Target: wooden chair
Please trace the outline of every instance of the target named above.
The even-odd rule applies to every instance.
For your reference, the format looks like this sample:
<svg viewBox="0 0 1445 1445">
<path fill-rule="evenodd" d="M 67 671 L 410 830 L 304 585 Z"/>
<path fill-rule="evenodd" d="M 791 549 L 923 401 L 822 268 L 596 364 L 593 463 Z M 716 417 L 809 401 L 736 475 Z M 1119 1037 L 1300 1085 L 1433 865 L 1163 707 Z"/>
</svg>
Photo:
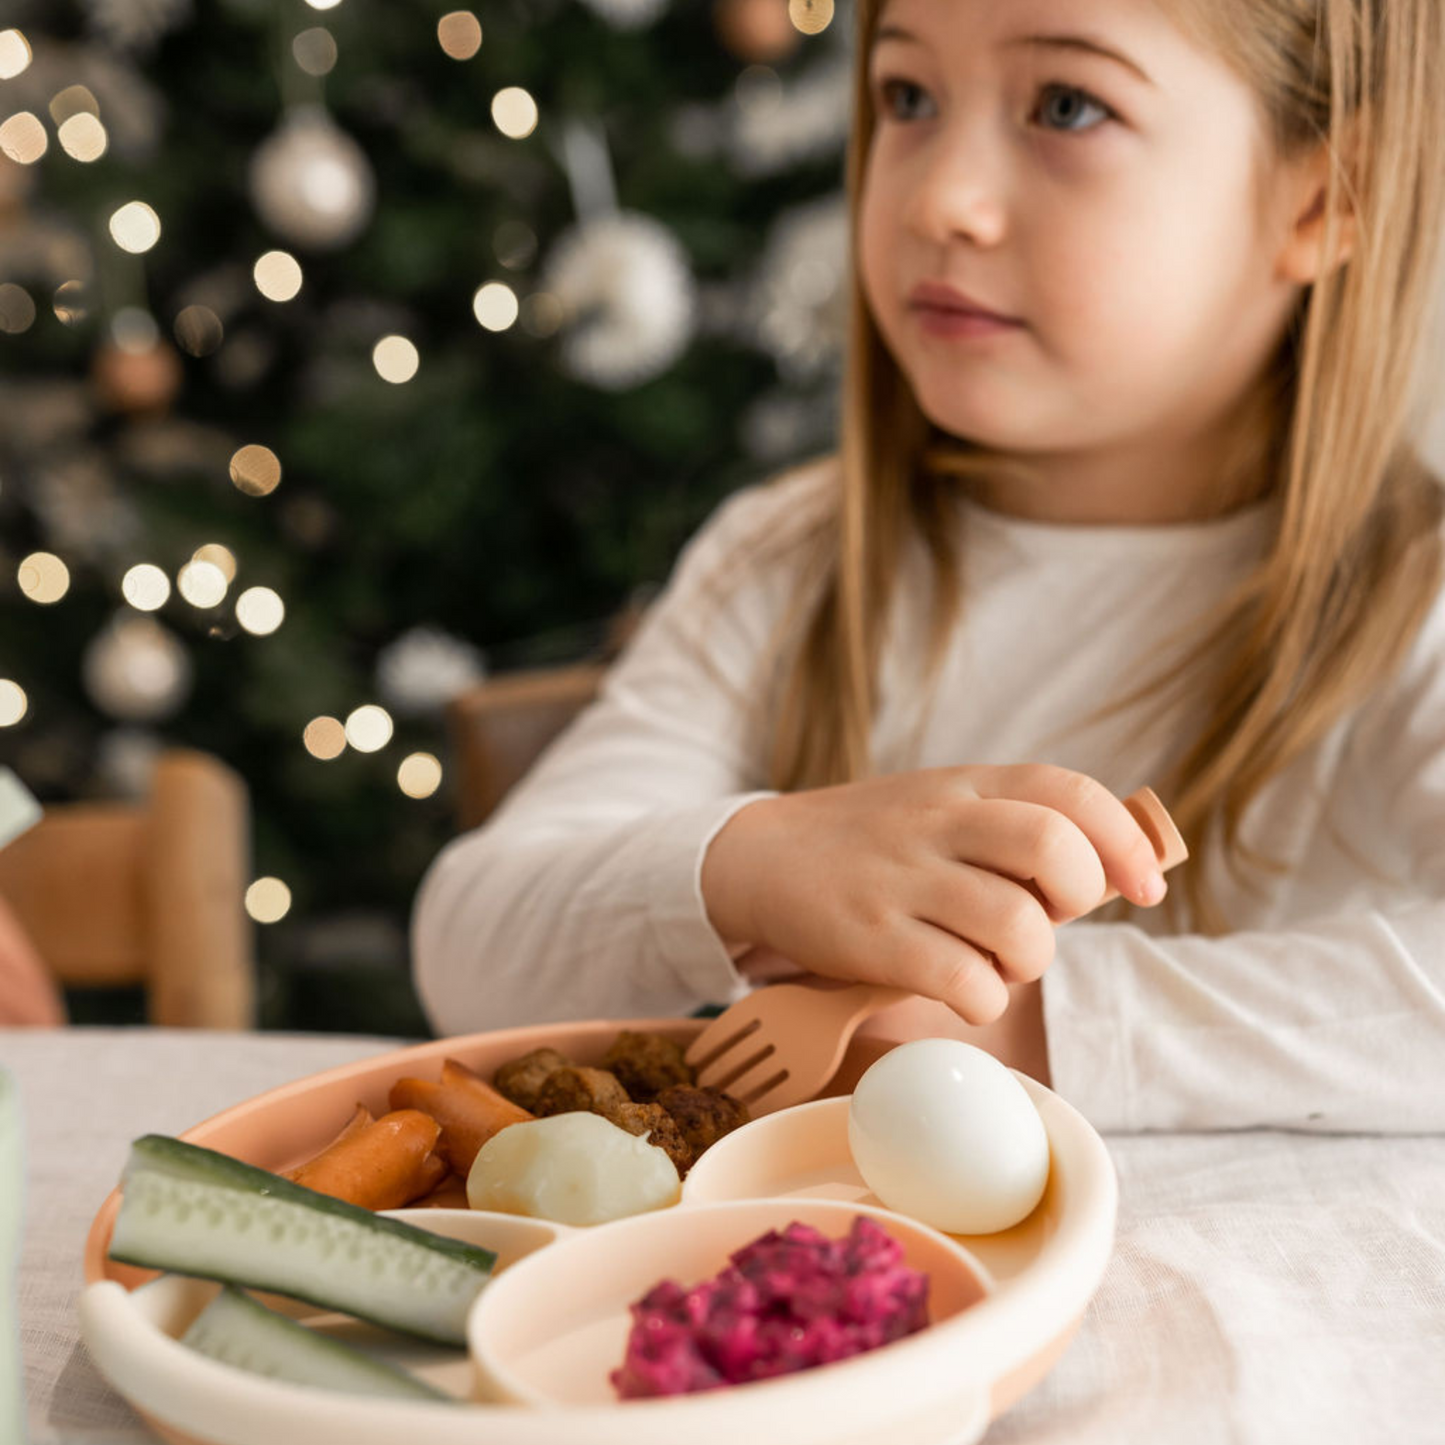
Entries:
<svg viewBox="0 0 1445 1445">
<path fill-rule="evenodd" d="M 447 708 L 447 721 L 457 772 L 457 805 L 460 827 L 470 829 L 485 821 L 511 787 L 526 773 L 541 752 L 596 695 L 608 664 L 588 662 L 555 668 L 520 671 L 495 676 L 458 695 Z"/>
<path fill-rule="evenodd" d="M 0 891 L 53 974 L 66 987 L 144 985 L 149 1022 L 160 1025 L 245 1029 L 254 1023 L 255 979 L 252 927 L 242 904 L 250 869 L 249 804 L 244 782 L 228 767 L 206 753 L 174 749 L 158 758 L 150 797 L 143 803 L 81 803 L 50 806 L 39 824 L 0 852 Z"/>
</svg>

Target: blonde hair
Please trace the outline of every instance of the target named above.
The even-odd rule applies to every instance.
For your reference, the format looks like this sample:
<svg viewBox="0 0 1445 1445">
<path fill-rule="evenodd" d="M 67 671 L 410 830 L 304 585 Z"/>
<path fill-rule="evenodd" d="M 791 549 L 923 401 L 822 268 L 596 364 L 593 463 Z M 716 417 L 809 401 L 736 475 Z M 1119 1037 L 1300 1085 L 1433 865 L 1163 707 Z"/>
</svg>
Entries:
<svg viewBox="0 0 1445 1445">
<path fill-rule="evenodd" d="M 1252 84 L 1279 155 L 1324 142 L 1329 151 L 1327 256 L 1335 253 L 1339 214 L 1351 212 L 1356 230 L 1350 258 L 1310 288 L 1256 405 L 1263 407 L 1262 441 L 1248 459 L 1279 506 L 1272 546 L 1200 644 L 1125 703 L 1188 686 L 1201 707 L 1199 728 L 1160 787 L 1194 854 L 1216 841 L 1230 866 L 1270 864 L 1241 839 L 1241 817 L 1257 792 L 1399 665 L 1440 584 L 1440 489 L 1410 443 L 1411 409 L 1441 248 L 1445 171 L 1432 147 L 1445 132 L 1445 91 L 1432 71 L 1445 53 L 1441 0 L 1169 0 L 1181 21 Z M 844 782 L 868 776 L 880 654 L 905 540 L 913 533 L 927 545 L 935 571 L 924 697 L 934 688 L 961 605 L 951 495 L 961 477 L 1014 464 L 943 434 L 923 415 L 871 317 L 853 266 L 839 441 L 828 502 L 807 529 L 806 613 L 791 617 L 794 636 L 774 701 L 769 782 L 781 791 Z M 869 52 L 884 0 L 860 0 L 847 183 L 853 236 L 874 119 L 867 76 Z M 1200 929 L 1223 929 L 1199 869 L 1185 877 L 1184 902 Z"/>
</svg>

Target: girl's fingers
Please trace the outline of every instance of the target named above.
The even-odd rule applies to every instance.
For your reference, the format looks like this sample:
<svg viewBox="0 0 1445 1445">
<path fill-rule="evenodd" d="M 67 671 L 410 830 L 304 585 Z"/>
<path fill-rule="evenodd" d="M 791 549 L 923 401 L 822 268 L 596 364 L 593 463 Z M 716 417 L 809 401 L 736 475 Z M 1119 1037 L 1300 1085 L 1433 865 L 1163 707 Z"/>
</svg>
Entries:
<svg viewBox="0 0 1445 1445">
<path fill-rule="evenodd" d="M 960 865 L 932 875 L 911 908 L 914 917 L 946 931 L 988 961 L 1005 983 L 1031 982 L 1044 974 L 1054 957 L 1056 934 L 1054 925 L 1038 898 L 1021 884 L 985 867 Z"/>
<path fill-rule="evenodd" d="M 1108 886 L 1103 863 L 1093 844 L 1073 820 L 1054 808 L 1007 798 L 985 798 L 957 812 L 948 841 L 949 852 L 961 864 L 987 870 L 1011 881 L 1011 893 L 1018 896 L 1020 883 L 1026 888 L 1037 913 L 1039 903 L 1054 924 L 1082 915 L 1097 905 Z"/>
<path fill-rule="evenodd" d="M 1008 988 L 991 960 L 970 944 L 946 930 L 915 918 L 904 921 L 897 942 L 902 964 L 896 977 L 877 981 L 898 984 L 944 1003 L 970 1024 L 988 1024 L 1003 1015 L 1009 1003 Z"/>
<path fill-rule="evenodd" d="M 1149 907 L 1161 901 L 1166 885 L 1151 840 L 1123 802 L 1101 784 L 1086 775 L 1050 765 L 1032 764 L 1019 766 L 969 769 L 970 783 L 979 798 L 1008 799 L 1034 803 L 1056 810 L 1076 825 L 1096 851 L 1107 881 L 1126 899 Z M 1102 890 L 1087 906 L 1098 904 Z"/>
</svg>

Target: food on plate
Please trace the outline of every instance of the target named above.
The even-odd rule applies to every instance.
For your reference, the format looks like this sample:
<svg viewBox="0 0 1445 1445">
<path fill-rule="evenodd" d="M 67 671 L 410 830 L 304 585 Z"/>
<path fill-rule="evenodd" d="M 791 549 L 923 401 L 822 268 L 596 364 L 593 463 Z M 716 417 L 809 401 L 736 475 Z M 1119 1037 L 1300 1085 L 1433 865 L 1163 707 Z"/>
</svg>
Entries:
<svg viewBox="0 0 1445 1445">
<path fill-rule="evenodd" d="M 623 1030 L 601 1060 L 601 1067 L 610 1071 L 617 1077 L 634 1102 L 651 1103 L 664 1089 L 679 1084 L 691 1085 L 696 1082 L 694 1070 L 686 1062 L 682 1046 L 673 1041 L 649 1032 Z"/>
<path fill-rule="evenodd" d="M 603 1069 L 579 1066 L 566 1066 L 552 1071 L 538 1092 L 535 1114 L 542 1117 L 577 1111 L 587 1111 L 607 1117 L 612 1110 L 633 1101 L 616 1076 Z"/>
<path fill-rule="evenodd" d="M 680 1197 L 680 1175 L 666 1152 L 594 1113 L 579 1111 L 522 1122 L 498 1133 L 479 1150 L 467 1180 L 467 1196 L 472 1208 L 528 1215 L 572 1225 L 589 1225 L 669 1206 Z"/>
<path fill-rule="evenodd" d="M 438 1149 L 456 1173 L 465 1179 L 480 1147 L 498 1131 L 534 1116 L 514 1104 L 479 1076 L 454 1059 L 446 1059 L 438 1082 L 409 1077 L 398 1080 L 390 1090 L 391 1109 L 416 1109 L 431 1116 L 442 1126 Z"/>
<path fill-rule="evenodd" d="M 680 1046 L 656 1034 L 624 1030 L 608 1049 L 601 1068 L 578 1065 L 551 1049 L 538 1049 L 500 1066 L 494 1073 L 494 1087 L 507 1098 L 542 1118 L 582 1110 L 594 1113 L 635 1134 L 648 1134 L 651 1142 L 666 1150 L 683 1177 L 706 1147 L 750 1118 L 745 1105 L 716 1089 L 696 1087 Z"/>
<path fill-rule="evenodd" d="M 450 1172 L 447 1162 L 435 1151 L 442 1127 L 429 1115 L 413 1109 L 395 1110 L 375 1120 L 361 1105 L 347 1126 L 321 1153 L 286 1174 L 294 1183 L 371 1210 L 397 1209 L 435 1189 Z"/>
<path fill-rule="evenodd" d="M 414 1375 L 338 1339 L 319 1333 L 261 1304 L 229 1284 L 200 1313 L 181 1337 L 182 1343 L 208 1357 L 249 1372 L 292 1383 L 356 1394 L 391 1398 L 448 1401 L 454 1399 Z"/>
<path fill-rule="evenodd" d="M 215 1151 L 164 1136 L 148 1135 L 134 1141 L 122 1181 L 122 1197 L 109 1246 L 112 1260 L 202 1277 L 282 1294 L 449 1345 L 464 1345 L 466 1312 L 490 1276 L 496 1257 L 493 1252 L 431 1233 L 315 1191 Z"/>
<path fill-rule="evenodd" d="M 958 1040 L 937 1038 L 909 1041 L 885 1053 L 860 1077 L 849 1106 L 848 1137 L 853 1160 L 870 1188 L 887 1207 L 949 1233 L 982 1234 L 1005 1230 L 1030 1215 L 1044 1193 L 1050 1170 L 1049 1139 L 1038 1111 L 1015 1075 L 988 1052 Z"/>
<path fill-rule="evenodd" d="M 629 1133 L 645 1139 L 650 1144 L 663 1150 L 676 1167 L 680 1177 L 685 1177 L 695 1159 L 695 1155 L 674 1118 L 658 1103 L 643 1104 L 627 1102 L 605 1117 Z"/>
<path fill-rule="evenodd" d="M 553 1048 L 540 1048 L 505 1063 L 496 1069 L 493 1076 L 493 1086 L 512 1102 L 535 1115 L 539 1112 L 537 1106 L 538 1094 L 549 1076 L 556 1070 L 573 1066 L 573 1062 Z"/>
<path fill-rule="evenodd" d="M 657 1103 L 675 1122 L 690 1152 L 692 1162 L 719 1139 L 749 1121 L 749 1112 L 745 1104 L 716 1088 L 680 1084 L 670 1086 L 658 1094 Z"/>
<path fill-rule="evenodd" d="M 903 1246 L 870 1218 L 858 1215 L 845 1238 L 835 1240 L 796 1220 L 781 1231 L 772 1230 L 738 1251 L 717 1277 L 686 1288 L 671 1279 L 662 1281 L 630 1307 L 633 1319 L 623 1364 L 608 1377 L 621 1398 L 629 1399 L 690 1393 L 769 1378 L 847 1358 L 919 1331 L 927 1325 L 928 1276 L 903 1264 Z"/>
</svg>

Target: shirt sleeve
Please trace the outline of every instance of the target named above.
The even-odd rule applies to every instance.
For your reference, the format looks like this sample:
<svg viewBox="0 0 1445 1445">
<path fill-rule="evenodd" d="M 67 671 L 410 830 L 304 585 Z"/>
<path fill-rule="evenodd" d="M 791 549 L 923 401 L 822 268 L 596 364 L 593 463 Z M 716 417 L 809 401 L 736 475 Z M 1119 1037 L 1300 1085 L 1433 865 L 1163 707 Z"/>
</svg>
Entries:
<svg viewBox="0 0 1445 1445">
<path fill-rule="evenodd" d="M 1445 610 L 1436 606 L 1401 677 L 1351 723 L 1335 790 L 1346 802 L 1352 854 L 1392 883 L 1376 903 L 1289 925 L 1210 936 L 1154 937 L 1132 924 L 1078 922 L 1064 927 L 1042 990 L 1053 1085 L 1099 1128 L 1128 1131 L 1277 1127 L 1322 1131 L 1445 1132 L 1445 664 Z M 1358 879 L 1341 878 L 1341 893 L 1358 890 Z"/>
<path fill-rule="evenodd" d="M 672 577 L 625 652 L 605 677 L 598 699 L 553 743 L 488 822 L 444 847 L 422 881 L 412 919 L 413 972 L 419 996 L 435 1029 L 447 1034 L 566 1019 L 675 1015 L 739 997 L 748 987 L 706 916 L 700 886 L 701 865 L 710 840 L 741 807 L 768 795 L 758 709 L 776 627 L 793 595 L 787 565 L 758 563 L 752 542 L 799 502 L 800 481 L 785 480 L 740 491 L 725 501 L 682 552 Z"/>
</svg>

